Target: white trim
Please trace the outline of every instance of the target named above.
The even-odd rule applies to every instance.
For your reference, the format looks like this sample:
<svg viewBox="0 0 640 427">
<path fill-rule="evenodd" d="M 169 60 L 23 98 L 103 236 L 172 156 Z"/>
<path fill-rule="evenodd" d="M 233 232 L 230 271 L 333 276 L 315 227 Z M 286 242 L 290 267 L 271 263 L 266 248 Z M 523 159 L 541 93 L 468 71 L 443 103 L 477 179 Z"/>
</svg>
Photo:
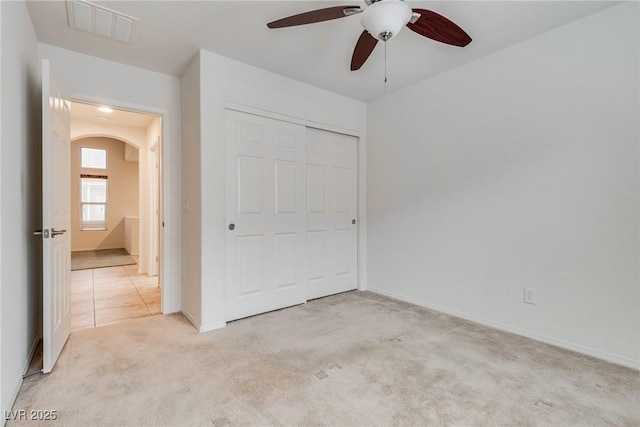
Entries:
<svg viewBox="0 0 640 427">
<path fill-rule="evenodd" d="M 96 97 L 89 95 L 74 93 L 70 93 L 69 98 L 72 102 L 76 102 L 98 106 L 105 105 L 109 105 L 111 108 L 121 110 L 137 113 L 141 113 L 149 115 L 164 116 L 168 111 L 164 109 L 156 108 L 109 99 L 108 98 Z"/>
<path fill-rule="evenodd" d="M 35 337 L 30 350 L 29 352 L 29 356 L 24 367 L 23 368 L 23 375 L 27 373 L 29 367 L 37 349 L 39 342 L 43 338 L 39 335 Z"/>
<path fill-rule="evenodd" d="M 183 307 L 181 310 L 181 312 L 187 319 L 196 329 L 196 330 L 200 331 L 200 325 L 199 323 L 191 313 Z"/>
<path fill-rule="evenodd" d="M 160 197 L 159 192 L 162 175 L 162 166 L 160 161 L 162 154 L 162 148 L 159 144 L 162 135 L 158 135 L 156 142 L 147 150 L 147 172 L 149 190 L 147 203 L 148 215 L 148 220 L 147 241 L 148 245 L 147 256 L 147 266 L 146 270 L 148 275 L 155 276 L 159 274 L 159 270 L 158 266 L 162 263 L 155 260 L 160 257 L 160 228 L 162 219 L 162 210 L 160 204 Z"/>
<path fill-rule="evenodd" d="M 227 323 L 223 321 L 221 322 L 215 322 L 203 325 L 202 325 L 198 331 L 202 333 L 224 328 L 227 326 Z"/>
<path fill-rule="evenodd" d="M 4 398 L 2 390 L 3 386 L 2 366 L 3 352 L 2 337 L 0 336 L 0 407 L 3 406 Z M 1 40 L 2 30 L 2 7 L 0 4 L 0 83 L 2 82 L 2 45 Z M 2 95 L 3 89 L 1 83 L 0 86 L 0 147 L 4 146 L 2 139 Z M 1 242 L 2 230 L 2 209 L 4 196 L 1 192 L 2 173 L 0 175 L 0 240 Z M 0 278 L 3 276 L 1 275 L 4 259 L 1 255 L 2 252 L 0 244 Z M 0 308 L 2 305 L 2 289 L 3 287 L 0 283 Z M 0 425 L 3 426 L 7 423 L 3 415 Z M 2 316 L 0 316 L 0 335 L 2 330 Z M 0 165 L 2 165 L 2 150 L 0 148 Z M 2 407 L 2 411 L 10 409 Z"/>
<path fill-rule="evenodd" d="M 370 291 L 382 295 L 430 309 L 497 329 L 501 330 L 538 341 L 583 354 L 637 370 L 640 370 L 640 361 L 631 359 L 621 356 L 579 344 L 514 326 L 500 322 L 472 315 L 438 305 L 428 303 L 421 300 L 390 292 L 377 289 L 370 289 Z"/>
<path fill-rule="evenodd" d="M 169 294 L 175 297 L 169 301 L 165 287 L 169 283 L 166 272 L 168 264 L 172 264 L 169 268 L 179 276 L 181 276 L 182 262 L 180 258 L 170 256 L 169 249 L 175 245 L 170 238 L 169 227 L 163 227 L 162 223 L 182 228 L 182 224 L 172 224 L 170 205 L 177 202 L 180 207 L 183 201 L 172 199 L 169 185 L 172 181 L 171 170 L 172 163 L 169 155 L 170 151 L 168 145 L 179 143 L 171 140 L 170 125 L 170 114 L 168 110 L 150 107 L 101 97 L 97 97 L 85 94 L 70 93 L 69 98 L 73 101 L 89 104 L 100 105 L 108 105 L 113 108 L 152 115 L 161 117 L 161 140 L 163 144 L 160 151 L 161 157 L 161 183 L 162 191 L 159 222 L 160 230 L 160 244 L 161 250 L 158 276 L 161 289 L 161 314 L 180 312 L 182 289 L 180 283 L 173 283 Z"/>
<path fill-rule="evenodd" d="M 181 311 L 182 313 L 196 329 L 200 333 L 202 333 L 223 328 L 226 327 L 226 322 L 216 322 L 204 325 L 200 325 L 200 324 L 190 312 L 183 307 Z"/>
<path fill-rule="evenodd" d="M 357 178 L 358 182 L 357 195 L 357 216 L 358 220 L 357 233 L 357 245 L 358 257 L 357 261 L 358 275 L 358 289 L 363 291 L 368 289 L 367 271 L 367 203 L 366 199 L 367 191 L 367 165 L 366 161 L 367 157 L 367 145 L 366 136 L 361 136 L 358 141 Z"/>
<path fill-rule="evenodd" d="M 224 108 L 226 109 L 250 114 L 277 120 L 319 129 L 328 131 L 357 137 L 359 138 L 363 136 L 363 132 L 352 129 L 344 128 L 326 123 L 313 121 L 266 110 L 230 102 L 224 102 Z"/>
<path fill-rule="evenodd" d="M 10 406 L 5 410 L 11 410 L 16 400 L 24 381 L 24 376 L 28 371 L 29 367 L 37 349 L 39 343 L 42 337 L 38 335 L 34 339 L 25 364 L 23 367 L 21 378 L 16 387 L 12 393 L 10 401 Z M 3 427 L 7 420 L 3 416 Z"/>
</svg>

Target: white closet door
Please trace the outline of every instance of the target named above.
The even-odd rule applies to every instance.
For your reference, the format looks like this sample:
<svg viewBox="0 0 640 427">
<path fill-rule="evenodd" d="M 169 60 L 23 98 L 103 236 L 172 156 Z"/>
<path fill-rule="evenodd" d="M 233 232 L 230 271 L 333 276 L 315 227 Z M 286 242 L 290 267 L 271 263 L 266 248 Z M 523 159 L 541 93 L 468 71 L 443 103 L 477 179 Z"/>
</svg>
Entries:
<svg viewBox="0 0 640 427">
<path fill-rule="evenodd" d="M 308 300 L 358 288 L 357 287 L 357 177 L 357 141 L 355 137 L 315 129 L 307 128 L 306 138 L 307 146 L 307 276 Z"/>
<path fill-rule="evenodd" d="M 232 320 L 306 302 L 305 262 L 306 246 L 305 223 L 305 130 L 303 126 L 238 112 L 226 110 L 226 278 L 225 282 L 226 320 Z"/>
</svg>

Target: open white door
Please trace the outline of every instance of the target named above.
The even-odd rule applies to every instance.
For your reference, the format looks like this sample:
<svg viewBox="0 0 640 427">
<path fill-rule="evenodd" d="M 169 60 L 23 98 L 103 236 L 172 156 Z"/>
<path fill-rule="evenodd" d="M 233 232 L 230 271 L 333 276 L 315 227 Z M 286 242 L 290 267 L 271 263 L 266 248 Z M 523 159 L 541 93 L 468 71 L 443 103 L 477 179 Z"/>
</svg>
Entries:
<svg viewBox="0 0 640 427">
<path fill-rule="evenodd" d="M 160 145 L 161 141 L 159 135 L 156 141 L 151 147 L 148 154 L 149 158 L 148 164 L 149 164 L 149 237 L 148 265 L 147 272 L 148 276 L 157 276 L 159 272 L 159 253 L 160 248 L 159 239 L 160 217 Z"/>
<path fill-rule="evenodd" d="M 51 372 L 56 361 L 63 348 L 70 333 L 71 320 L 70 301 L 70 234 L 66 231 L 70 229 L 70 127 L 69 116 L 70 102 L 62 97 L 60 92 L 52 82 L 49 61 L 43 59 L 42 68 L 42 177 L 43 228 L 41 231 L 43 244 L 43 373 Z"/>
</svg>

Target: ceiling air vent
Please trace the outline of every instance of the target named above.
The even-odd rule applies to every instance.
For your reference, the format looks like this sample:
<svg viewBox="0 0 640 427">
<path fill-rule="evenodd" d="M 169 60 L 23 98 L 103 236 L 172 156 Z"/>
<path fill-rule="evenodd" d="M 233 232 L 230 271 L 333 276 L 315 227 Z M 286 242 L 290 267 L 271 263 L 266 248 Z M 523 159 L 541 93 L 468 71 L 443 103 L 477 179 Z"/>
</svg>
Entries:
<svg viewBox="0 0 640 427">
<path fill-rule="evenodd" d="M 76 29 L 121 42 L 129 44 L 138 19 L 116 11 L 82 0 L 67 0 L 67 8 L 69 24 L 70 27 Z"/>
</svg>

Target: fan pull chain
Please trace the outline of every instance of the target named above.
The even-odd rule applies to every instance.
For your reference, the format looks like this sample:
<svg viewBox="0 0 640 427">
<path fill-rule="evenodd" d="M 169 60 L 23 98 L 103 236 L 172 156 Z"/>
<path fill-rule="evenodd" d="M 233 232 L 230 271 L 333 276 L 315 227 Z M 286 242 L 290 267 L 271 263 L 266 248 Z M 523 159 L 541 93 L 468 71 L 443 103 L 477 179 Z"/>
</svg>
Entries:
<svg viewBox="0 0 640 427">
<path fill-rule="evenodd" d="M 384 45 L 384 93 L 386 96 L 387 92 L 387 83 L 388 79 L 387 74 L 387 43 L 385 40 Z"/>
</svg>

